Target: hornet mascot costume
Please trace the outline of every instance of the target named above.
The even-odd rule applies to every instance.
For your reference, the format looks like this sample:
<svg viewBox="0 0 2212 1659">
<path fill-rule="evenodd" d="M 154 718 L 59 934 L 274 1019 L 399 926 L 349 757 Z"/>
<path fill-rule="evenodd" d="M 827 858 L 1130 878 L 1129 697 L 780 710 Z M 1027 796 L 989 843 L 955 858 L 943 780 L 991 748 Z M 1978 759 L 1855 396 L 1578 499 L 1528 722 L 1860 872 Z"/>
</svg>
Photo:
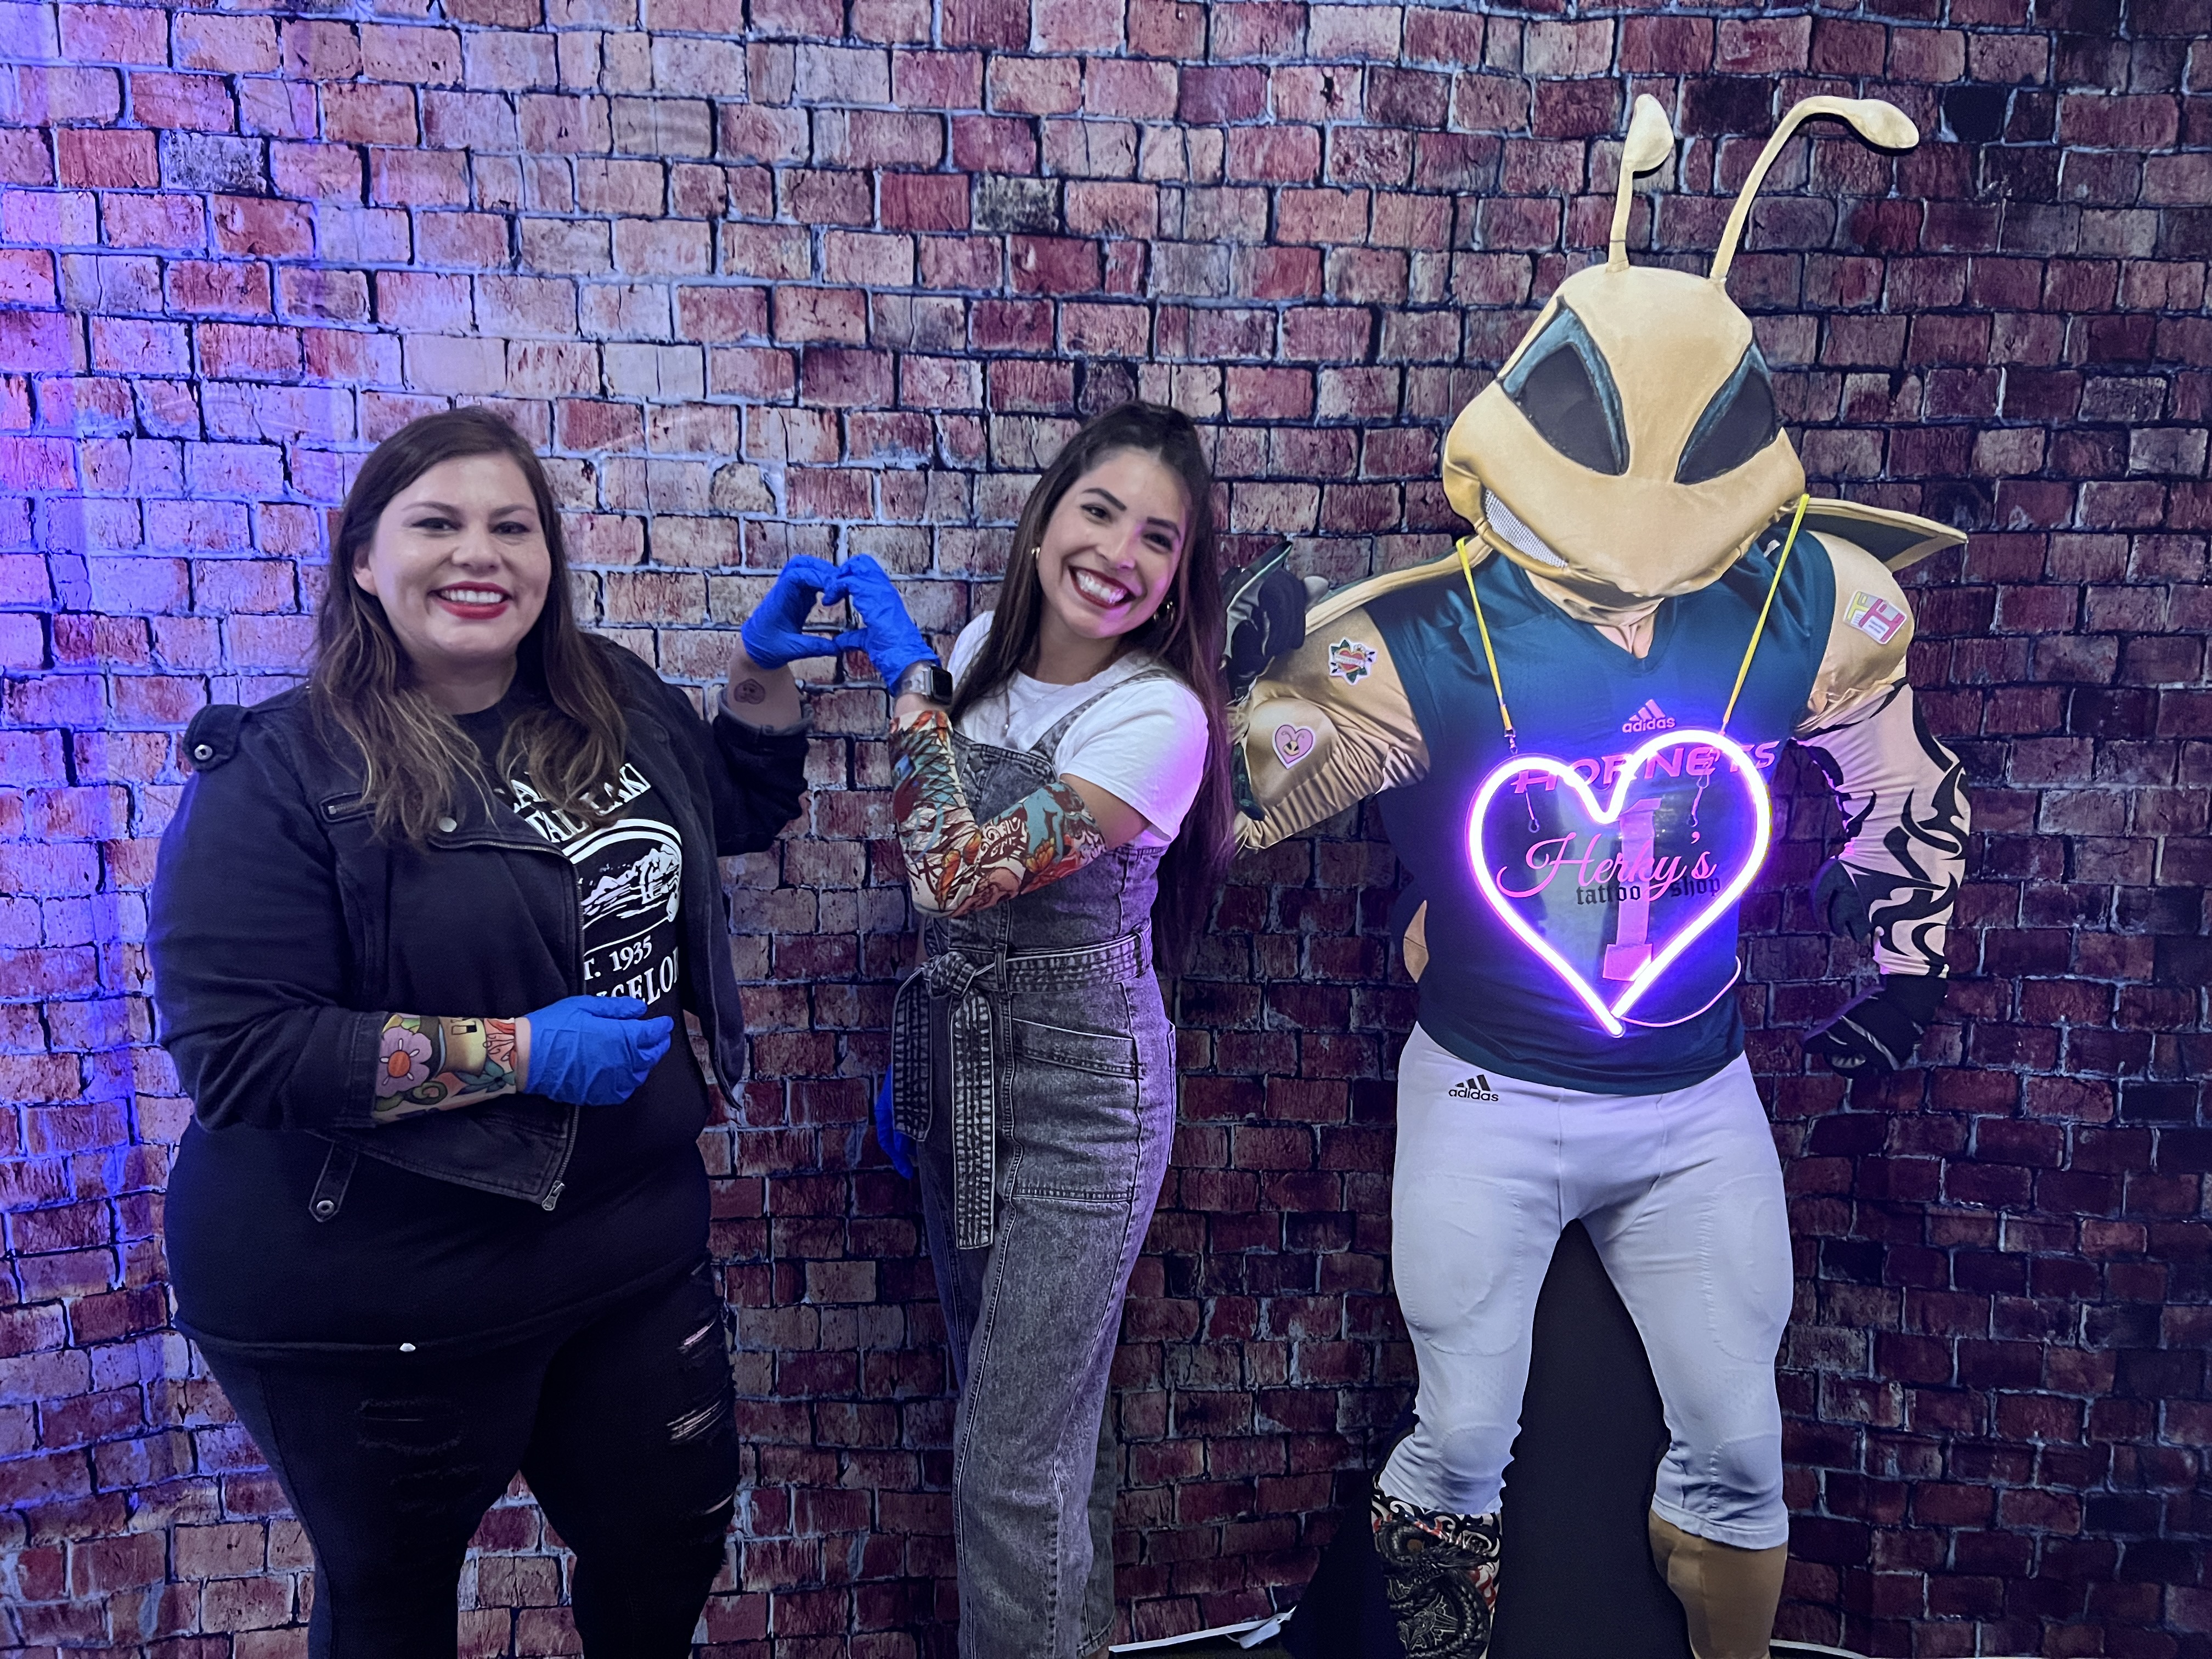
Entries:
<svg viewBox="0 0 2212 1659">
<path fill-rule="evenodd" d="M 1532 1310 L 1562 1228 L 1581 1218 L 1649 1352 L 1669 1433 L 1647 1525 L 1658 1570 L 1683 1606 L 1697 1659 L 1764 1659 L 1781 1589 L 1788 1532 L 1774 1366 L 1794 1288 L 1783 1183 L 1768 1121 L 1743 1054 L 1737 909 L 1772 840 L 1770 776 L 1784 743 L 1803 744 L 1841 803 L 1846 842 L 1815 882 L 1814 907 L 1830 928 L 1872 943 L 1882 983 L 1808 1038 L 1805 1047 L 1843 1073 L 1905 1066 L 1944 993 L 1944 932 L 1960 884 L 1968 817 L 1959 763 L 1923 723 L 1904 672 L 1913 620 L 1893 572 L 1965 538 L 1907 514 L 1809 497 L 1751 325 L 1723 285 L 1753 199 L 1779 149 L 1804 118 L 1835 115 L 1885 149 L 1917 143 L 1913 124 L 1891 104 L 1815 96 L 1791 108 L 1741 190 L 1707 276 L 1628 264 L 1626 235 L 1634 178 L 1669 158 L 1674 137 L 1657 103 L 1638 97 L 1625 148 L 1607 261 L 1564 280 L 1496 379 L 1456 418 L 1443 463 L 1448 498 L 1475 530 L 1447 557 L 1318 597 L 1272 558 L 1245 577 L 1232 602 L 1233 736 L 1247 850 L 1271 846 L 1374 795 L 1410 883 L 1396 915 L 1419 1012 L 1399 1065 L 1392 1267 L 1418 1362 L 1417 1425 L 1389 1457 L 1371 1495 L 1375 1542 L 1400 1639 L 1413 1659 L 1480 1659 L 1487 1649 L 1499 1565 L 1501 1485 L 1530 1363 Z"/>
</svg>

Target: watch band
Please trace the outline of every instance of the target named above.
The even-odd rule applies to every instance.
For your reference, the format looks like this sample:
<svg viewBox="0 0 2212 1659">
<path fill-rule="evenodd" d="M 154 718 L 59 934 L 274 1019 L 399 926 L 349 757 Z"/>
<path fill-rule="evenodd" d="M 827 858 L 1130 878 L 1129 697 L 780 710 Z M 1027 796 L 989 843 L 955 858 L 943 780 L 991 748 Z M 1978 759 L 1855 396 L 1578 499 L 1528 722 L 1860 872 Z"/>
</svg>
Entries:
<svg viewBox="0 0 2212 1659">
<path fill-rule="evenodd" d="M 940 662 L 928 661 L 912 665 L 900 675 L 893 690 L 893 696 L 918 695 L 935 703 L 950 704 L 953 692 L 953 678 Z"/>
</svg>

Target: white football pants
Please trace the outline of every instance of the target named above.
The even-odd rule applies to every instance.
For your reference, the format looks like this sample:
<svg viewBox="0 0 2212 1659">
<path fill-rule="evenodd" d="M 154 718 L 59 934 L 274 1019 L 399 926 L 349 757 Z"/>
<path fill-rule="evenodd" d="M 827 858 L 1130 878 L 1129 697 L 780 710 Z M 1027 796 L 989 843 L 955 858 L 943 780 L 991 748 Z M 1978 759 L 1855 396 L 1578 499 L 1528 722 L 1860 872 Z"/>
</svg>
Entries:
<svg viewBox="0 0 2212 1659">
<path fill-rule="evenodd" d="M 1641 1097 L 1590 1094 L 1519 1081 L 1455 1059 L 1417 1025 L 1401 1057 L 1393 1212 L 1392 1271 L 1419 1365 L 1418 1428 L 1395 1449 L 1380 1480 L 1387 1493 L 1430 1510 L 1472 1516 L 1496 1511 L 1529 1370 L 1534 1308 L 1560 1232 L 1579 1218 L 1641 1335 L 1662 1397 L 1670 1442 L 1658 1471 L 1654 1510 L 1686 1533 L 1757 1550 L 1788 1541 L 1774 1361 L 1793 1300 L 1792 1262 L 1780 1169 L 1765 1111 L 1744 1058 L 1689 1089 Z"/>
</svg>

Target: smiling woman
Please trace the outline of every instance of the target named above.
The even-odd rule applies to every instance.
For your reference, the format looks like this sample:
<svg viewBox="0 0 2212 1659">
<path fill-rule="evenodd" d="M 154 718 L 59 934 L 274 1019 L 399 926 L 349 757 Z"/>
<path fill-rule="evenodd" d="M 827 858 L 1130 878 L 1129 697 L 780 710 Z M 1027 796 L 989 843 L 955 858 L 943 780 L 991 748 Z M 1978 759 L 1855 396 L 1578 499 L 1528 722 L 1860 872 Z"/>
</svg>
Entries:
<svg viewBox="0 0 2212 1659">
<path fill-rule="evenodd" d="M 796 561 L 752 619 L 712 722 L 633 655 L 583 634 L 573 612 L 560 514 L 534 452 L 490 411 L 462 409 L 414 421 L 367 458 L 341 514 L 308 686 L 252 708 L 210 708 L 186 734 L 195 773 L 162 844 L 149 926 L 161 1035 L 195 1104 L 167 1193 L 167 1244 L 179 1316 L 286 1491 L 317 1557 L 310 1653 L 453 1653 L 457 1572 L 477 1520 L 520 1468 L 578 1559 L 574 1611 L 592 1652 L 683 1655 L 722 1553 L 738 1457 L 718 1296 L 704 1266 L 708 1190 L 696 1142 L 710 1097 L 679 1020 L 696 1016 L 725 1089 L 741 1073 L 743 1029 L 715 859 L 765 848 L 799 808 L 806 742 L 785 641 L 774 623 L 814 604 L 817 572 Z"/>
<path fill-rule="evenodd" d="M 1176 1105 L 1173 1036 L 1155 969 L 1206 927 L 1227 854 L 1231 806 L 1223 751 L 1222 630 L 1209 472 L 1190 421 L 1170 410 L 1132 404 L 1102 415 L 1078 433 L 1033 488 L 995 607 L 959 635 L 949 675 L 914 628 L 889 577 L 864 556 L 848 562 L 826 592 L 853 599 L 865 626 L 845 638 L 867 650 L 896 700 L 890 739 L 897 833 L 915 909 L 925 919 L 925 966 L 902 988 L 895 1011 L 895 1072 L 878 1098 L 878 1133 L 896 1165 L 919 1169 L 927 1234 L 959 1383 L 954 1468 L 962 1659 L 1078 1659 L 1103 1650 L 1115 1614 L 1110 1520 L 1119 1482 L 1117 1444 L 1103 1412 L 1123 1298 L 1165 1171 Z"/>
<path fill-rule="evenodd" d="M 434 701 L 460 714 L 496 702 L 513 678 L 518 648 L 543 610 L 550 569 L 544 520 L 521 470 L 504 454 L 459 457 L 433 466 L 400 492 L 379 516 L 369 544 L 349 571 L 356 586 L 377 599 L 413 670 L 415 683 Z"/>
</svg>

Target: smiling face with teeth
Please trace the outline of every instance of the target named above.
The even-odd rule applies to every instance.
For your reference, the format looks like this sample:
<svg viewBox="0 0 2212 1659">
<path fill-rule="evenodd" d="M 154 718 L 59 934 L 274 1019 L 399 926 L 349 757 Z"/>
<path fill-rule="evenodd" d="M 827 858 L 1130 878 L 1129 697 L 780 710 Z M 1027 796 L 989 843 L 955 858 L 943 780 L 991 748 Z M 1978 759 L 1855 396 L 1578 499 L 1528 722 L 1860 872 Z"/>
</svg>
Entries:
<svg viewBox="0 0 2212 1659">
<path fill-rule="evenodd" d="M 1036 554 L 1043 605 L 1040 623 L 1038 660 L 1049 680 L 1051 665 L 1064 658 L 1080 664 L 1097 657 L 1100 644 L 1121 639 L 1149 623 L 1170 592 L 1189 531 L 1190 507 L 1179 477 L 1157 457 L 1136 449 L 1110 452 L 1070 485 L 1046 521 Z"/>
<path fill-rule="evenodd" d="M 513 678 L 518 647 L 538 620 L 547 598 L 552 561 L 531 484 L 512 459 L 495 453 L 447 460 L 425 471 L 386 505 L 352 573 L 356 585 L 379 600 L 421 686 L 452 713 L 472 712 L 496 702 Z"/>
</svg>

